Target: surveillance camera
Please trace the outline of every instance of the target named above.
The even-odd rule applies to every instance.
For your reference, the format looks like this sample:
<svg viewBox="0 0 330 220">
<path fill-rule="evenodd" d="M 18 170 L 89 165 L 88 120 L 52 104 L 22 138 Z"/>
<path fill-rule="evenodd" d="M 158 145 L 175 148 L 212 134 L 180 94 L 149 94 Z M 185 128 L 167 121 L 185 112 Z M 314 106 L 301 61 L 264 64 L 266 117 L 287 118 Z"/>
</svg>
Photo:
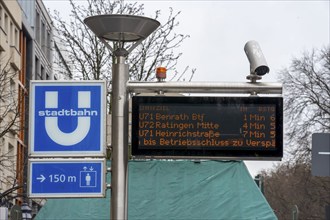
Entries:
<svg viewBox="0 0 330 220">
<path fill-rule="evenodd" d="M 255 74 L 259 76 L 262 76 L 269 72 L 270 70 L 268 66 L 265 58 L 260 48 L 259 44 L 255 41 L 249 41 L 245 44 L 244 49 L 244 50 L 250 63 L 250 72 L 251 74 Z"/>
</svg>

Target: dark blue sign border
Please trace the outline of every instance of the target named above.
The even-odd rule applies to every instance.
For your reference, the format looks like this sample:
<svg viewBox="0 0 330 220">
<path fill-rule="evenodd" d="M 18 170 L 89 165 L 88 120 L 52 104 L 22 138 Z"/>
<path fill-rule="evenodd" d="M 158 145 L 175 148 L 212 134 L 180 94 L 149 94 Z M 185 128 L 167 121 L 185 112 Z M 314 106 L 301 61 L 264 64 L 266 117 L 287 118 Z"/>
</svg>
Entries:
<svg viewBox="0 0 330 220">
<path fill-rule="evenodd" d="M 61 197 L 65 198 L 72 197 L 105 197 L 105 179 L 106 173 L 105 159 L 95 159 L 83 160 L 75 159 L 71 160 L 59 159 L 54 159 L 50 161 L 43 159 L 33 159 L 29 161 L 29 197 L 34 198 L 57 198 Z"/>
<path fill-rule="evenodd" d="M 53 156 L 74 156 L 78 157 L 83 156 L 105 156 L 106 135 L 105 112 L 106 107 L 105 86 L 105 81 L 90 81 L 86 82 L 64 81 L 31 81 L 30 88 L 30 119 L 29 152 L 30 156 L 41 156 L 46 157 Z M 83 116 L 90 119 L 90 124 L 87 135 L 80 141 L 71 145 L 64 146 L 61 142 L 57 143 L 50 138 L 45 128 L 46 118 L 53 120 L 56 118 L 58 130 L 64 133 L 68 133 L 73 132 L 77 127 L 79 118 Z M 90 96 L 90 107 L 86 108 L 79 108 L 78 104 L 78 92 L 89 92 Z M 56 108 L 46 108 L 46 92 L 56 92 L 58 101 Z M 64 136 L 57 139 L 67 140 Z"/>
</svg>

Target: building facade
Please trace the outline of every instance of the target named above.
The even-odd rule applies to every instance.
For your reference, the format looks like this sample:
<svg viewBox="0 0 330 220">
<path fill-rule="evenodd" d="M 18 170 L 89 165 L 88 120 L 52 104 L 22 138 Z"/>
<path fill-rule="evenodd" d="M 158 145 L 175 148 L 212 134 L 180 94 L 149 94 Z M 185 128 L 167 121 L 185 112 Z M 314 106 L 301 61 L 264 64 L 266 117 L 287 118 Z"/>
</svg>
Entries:
<svg viewBox="0 0 330 220">
<path fill-rule="evenodd" d="M 19 94 L 21 84 L 20 80 L 21 76 L 21 60 L 20 35 L 22 28 L 22 14 L 19 4 L 15 1 L 8 1 L 0 0 L 0 180 L 1 206 L 8 206 L 10 202 L 14 201 L 17 196 L 17 190 L 19 176 L 23 174 L 22 170 L 18 168 L 17 158 L 20 153 L 18 145 L 23 142 L 20 135 L 20 111 L 22 111 L 20 104 L 21 94 Z"/>
<path fill-rule="evenodd" d="M 0 0 L 0 207 L 10 207 L 15 204 L 20 205 L 27 203 L 33 208 L 43 201 L 32 201 L 28 200 L 26 192 L 28 156 L 28 144 L 29 86 L 30 80 L 45 80 L 68 79 L 70 74 L 69 66 L 65 62 L 65 56 L 61 52 L 60 44 L 55 41 L 54 34 L 54 28 L 50 16 L 41 0 L 33 0 L 29 1 L 23 0 Z"/>
</svg>

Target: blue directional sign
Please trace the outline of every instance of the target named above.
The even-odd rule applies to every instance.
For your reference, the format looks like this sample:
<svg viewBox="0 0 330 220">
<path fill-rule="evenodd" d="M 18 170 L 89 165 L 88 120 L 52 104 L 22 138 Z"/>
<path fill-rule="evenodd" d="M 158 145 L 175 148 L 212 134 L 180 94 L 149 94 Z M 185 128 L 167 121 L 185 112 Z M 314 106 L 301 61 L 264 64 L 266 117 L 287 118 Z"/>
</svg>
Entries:
<svg viewBox="0 0 330 220">
<path fill-rule="evenodd" d="M 106 174 L 105 163 L 105 159 L 101 159 L 81 160 L 77 159 L 73 160 L 61 159 L 55 159 L 51 161 L 44 159 L 31 159 L 29 162 L 29 197 L 33 198 L 37 198 L 82 197 L 105 197 L 105 178 Z"/>
<path fill-rule="evenodd" d="M 105 156 L 105 138 L 106 134 L 105 113 L 105 81 L 88 81 L 84 82 L 78 81 L 32 81 L 30 88 L 30 145 L 30 156 L 90 156 Z"/>
</svg>

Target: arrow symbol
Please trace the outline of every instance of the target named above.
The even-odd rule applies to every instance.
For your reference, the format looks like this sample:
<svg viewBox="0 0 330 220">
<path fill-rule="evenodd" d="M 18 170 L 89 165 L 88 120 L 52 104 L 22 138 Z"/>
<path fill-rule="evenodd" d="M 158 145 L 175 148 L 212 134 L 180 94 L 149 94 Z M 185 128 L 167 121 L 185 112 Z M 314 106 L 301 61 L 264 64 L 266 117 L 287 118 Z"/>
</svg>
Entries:
<svg viewBox="0 0 330 220">
<path fill-rule="evenodd" d="M 91 171 L 93 171 L 93 167 L 91 165 L 90 170 Z"/>
<path fill-rule="evenodd" d="M 40 177 L 35 178 L 40 181 L 40 183 L 44 182 L 45 178 L 46 179 L 41 173 Z"/>
</svg>

